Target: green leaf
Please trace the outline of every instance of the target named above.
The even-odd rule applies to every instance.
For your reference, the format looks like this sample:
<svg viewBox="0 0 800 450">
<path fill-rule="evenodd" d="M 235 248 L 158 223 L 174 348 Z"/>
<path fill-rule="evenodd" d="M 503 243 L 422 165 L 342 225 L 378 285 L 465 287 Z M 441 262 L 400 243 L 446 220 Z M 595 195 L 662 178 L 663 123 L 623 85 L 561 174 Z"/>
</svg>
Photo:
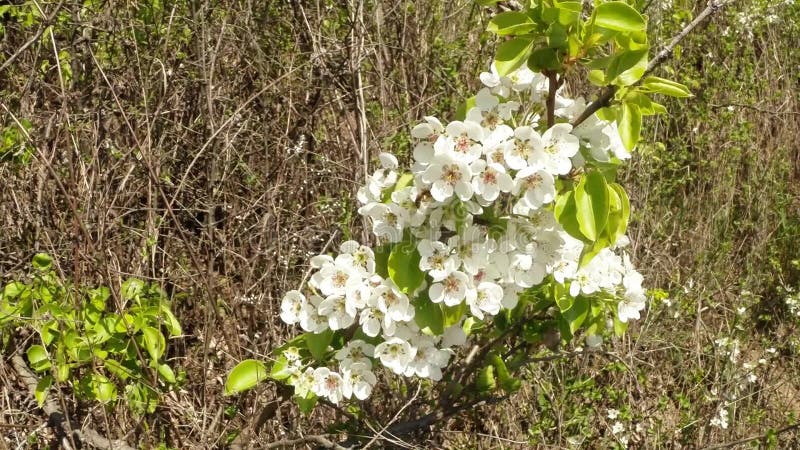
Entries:
<svg viewBox="0 0 800 450">
<path fill-rule="evenodd" d="M 504 360 L 500 356 L 500 355 L 493 351 L 489 355 L 489 361 L 495 369 L 501 388 L 507 392 L 514 392 L 521 387 L 521 381 L 511 376 Z"/>
<path fill-rule="evenodd" d="M 618 122 L 619 134 L 624 145 L 628 151 L 632 151 L 638 142 L 639 141 L 642 122 L 642 118 L 639 106 L 627 103 L 622 103 L 622 113 Z"/>
<path fill-rule="evenodd" d="M 642 88 L 654 93 L 657 93 L 680 98 L 693 96 L 686 86 L 680 83 L 659 77 L 651 76 L 647 76 L 641 85 Z"/>
<path fill-rule="evenodd" d="M 499 75 L 504 76 L 512 72 L 521 66 L 525 62 L 529 55 L 533 46 L 533 39 L 518 37 L 501 43 L 498 47 L 495 59 L 495 65 Z"/>
<path fill-rule="evenodd" d="M 374 249 L 375 261 L 375 273 L 383 278 L 388 278 L 388 259 L 390 255 L 391 251 L 394 246 L 393 244 L 384 244 L 379 246 Z"/>
<path fill-rule="evenodd" d="M 181 336 L 182 330 L 180 323 L 172 312 L 169 304 L 165 301 L 161 301 L 159 307 L 162 320 L 163 318 L 164 325 L 169 333 L 171 337 Z"/>
<path fill-rule="evenodd" d="M 174 373 L 170 366 L 165 363 L 161 363 L 163 364 L 159 364 L 157 370 L 162 379 L 168 384 L 173 384 L 177 381 Z"/>
<path fill-rule="evenodd" d="M 28 289 L 27 285 L 17 281 L 12 281 L 5 286 L 3 292 L 3 297 L 8 300 L 16 298 L 22 295 Z"/>
<path fill-rule="evenodd" d="M 557 198 L 554 211 L 556 219 L 565 231 L 573 237 L 582 241 L 587 242 L 587 237 L 581 232 L 577 217 L 577 208 L 575 200 L 574 191 L 571 190 L 559 195 Z"/>
<path fill-rule="evenodd" d="M 598 5 L 595 9 L 594 13 L 595 17 L 594 23 L 598 26 L 612 30 L 624 32 L 646 31 L 646 23 L 644 18 L 640 13 L 623 1 L 613 1 Z"/>
<path fill-rule="evenodd" d="M 510 11 L 499 13 L 490 20 L 487 30 L 500 36 L 525 34 L 534 29 L 536 25 L 528 15 L 522 12 Z"/>
<path fill-rule="evenodd" d="M 426 295 L 422 295 L 413 301 L 415 312 L 414 320 L 421 329 L 427 328 L 435 335 L 442 335 L 444 332 L 444 316 L 442 310 L 439 305 L 435 304 L 429 300 L 426 293 Z"/>
<path fill-rule="evenodd" d="M 580 14 L 582 11 L 582 3 L 578 1 L 554 1 L 554 4 L 559 10 L 558 22 L 563 25 L 568 26 L 577 22 L 580 18 Z"/>
<path fill-rule="evenodd" d="M 441 307 L 443 318 L 443 327 L 448 328 L 460 322 L 461 318 L 463 317 L 466 312 L 468 307 L 465 301 L 455 306 L 447 306 L 443 304 L 438 305 Z"/>
<path fill-rule="evenodd" d="M 645 48 L 638 50 L 630 50 L 621 52 L 615 55 L 609 64 L 606 76 L 606 80 L 611 80 L 612 83 L 627 87 L 640 79 L 646 70 L 648 61 L 649 48 Z"/>
<path fill-rule="evenodd" d="M 250 389 L 267 378 L 267 372 L 265 364 L 259 360 L 248 359 L 237 364 L 228 376 L 225 386 L 225 394 L 228 395 L 236 394 L 246 390 Z"/>
<path fill-rule="evenodd" d="M 284 355 L 281 355 L 273 364 L 270 373 L 270 377 L 278 381 L 287 379 L 291 376 L 291 372 L 289 369 L 289 365 L 288 361 Z"/>
<path fill-rule="evenodd" d="M 52 260 L 50 256 L 44 253 L 39 253 L 34 256 L 32 261 L 32 265 L 35 269 L 43 271 L 45 270 L 49 270 L 52 264 Z"/>
<path fill-rule="evenodd" d="M 616 244 L 617 239 L 625 234 L 630 216 L 630 204 L 627 194 L 622 186 L 616 183 L 608 184 L 610 204 L 610 209 L 606 235 L 611 245 Z"/>
<path fill-rule="evenodd" d="M 310 392 L 305 397 L 293 396 L 294 399 L 303 414 L 307 415 L 312 412 L 317 402 L 318 398 L 314 393 Z"/>
<path fill-rule="evenodd" d="M 594 69 L 589 71 L 588 76 L 589 81 L 594 85 L 601 87 L 606 84 L 605 79 L 605 75 L 603 71 L 599 69 Z"/>
<path fill-rule="evenodd" d="M 549 26 L 546 33 L 547 45 L 553 49 L 563 49 L 568 47 L 568 36 L 567 29 L 559 23 L 554 23 Z M 558 61 L 557 54 L 554 60 Z"/>
<path fill-rule="evenodd" d="M 154 363 L 157 363 L 163 354 L 166 348 L 166 344 L 164 336 L 159 330 L 153 327 L 144 327 L 142 330 L 145 349 L 146 349 Z"/>
<path fill-rule="evenodd" d="M 579 261 L 579 268 L 583 268 L 585 266 L 603 249 L 610 246 L 610 243 L 608 239 L 603 232 L 603 235 L 595 241 L 589 244 L 584 245 L 584 247 L 581 253 Z"/>
<path fill-rule="evenodd" d="M 606 225 L 609 209 L 608 193 L 605 179 L 599 171 L 592 171 L 585 174 L 575 189 L 575 195 L 576 215 L 580 231 L 587 238 L 592 241 L 597 240 Z"/>
<path fill-rule="evenodd" d="M 478 374 L 476 380 L 476 387 L 479 393 L 483 393 L 491 391 L 496 389 L 497 385 L 496 380 L 494 374 L 494 366 L 490 364 L 482 368 Z"/>
<path fill-rule="evenodd" d="M 143 292 L 145 287 L 144 282 L 138 279 L 134 278 L 129 278 L 122 284 L 121 289 L 121 294 L 124 300 L 132 300 L 138 297 Z"/>
<path fill-rule="evenodd" d="M 558 58 L 558 54 L 556 50 L 551 48 L 539 48 L 532 52 L 528 60 L 528 67 L 532 70 L 538 72 L 546 70 L 560 70 L 562 65 Z"/>
<path fill-rule="evenodd" d="M 33 345 L 27 349 L 27 354 L 28 360 L 32 368 L 37 372 L 41 372 L 50 368 L 51 364 L 47 350 L 43 346 L 39 345 Z"/>
<path fill-rule="evenodd" d="M 71 372 L 71 365 L 66 363 L 58 363 L 57 366 L 56 375 L 56 379 L 60 382 L 66 382 L 70 378 Z"/>
<path fill-rule="evenodd" d="M 322 362 L 327 352 L 328 347 L 333 340 L 334 332 L 330 329 L 318 334 L 310 333 L 304 334 L 307 347 L 313 358 L 318 361 Z"/>
<path fill-rule="evenodd" d="M 412 294 L 422 285 L 425 275 L 419 267 L 421 257 L 413 241 L 404 240 L 393 247 L 388 259 L 388 273 L 389 277 L 401 291 L 407 294 Z"/>
<path fill-rule="evenodd" d="M 629 104 L 638 106 L 641 114 L 644 116 L 658 114 L 666 111 L 664 107 L 654 102 L 646 95 L 640 91 L 631 91 L 625 96 L 624 101 Z"/>
<path fill-rule="evenodd" d="M 105 368 L 112 374 L 119 378 L 120 380 L 124 381 L 129 378 L 136 377 L 134 371 L 115 360 L 111 359 L 108 359 L 103 362 Z"/>
<path fill-rule="evenodd" d="M 102 403 L 109 403 L 114 402 L 117 398 L 117 390 L 115 385 L 106 377 L 100 374 L 95 373 L 91 378 L 91 386 L 94 396 Z"/>
<path fill-rule="evenodd" d="M 43 405 L 47 396 L 47 392 L 49 388 L 53 383 L 53 377 L 49 375 L 46 375 L 39 380 L 36 385 L 34 395 L 39 407 Z"/>
<path fill-rule="evenodd" d="M 127 402 L 133 413 L 140 416 L 146 413 L 153 413 L 157 407 L 158 401 L 158 394 L 150 387 L 142 383 L 128 384 L 125 389 Z"/>
<path fill-rule="evenodd" d="M 580 326 L 581 326 L 588 316 L 589 310 L 589 301 L 585 298 L 579 295 L 575 300 L 570 308 L 562 313 L 562 315 L 569 324 L 570 331 L 573 335 Z"/>
</svg>

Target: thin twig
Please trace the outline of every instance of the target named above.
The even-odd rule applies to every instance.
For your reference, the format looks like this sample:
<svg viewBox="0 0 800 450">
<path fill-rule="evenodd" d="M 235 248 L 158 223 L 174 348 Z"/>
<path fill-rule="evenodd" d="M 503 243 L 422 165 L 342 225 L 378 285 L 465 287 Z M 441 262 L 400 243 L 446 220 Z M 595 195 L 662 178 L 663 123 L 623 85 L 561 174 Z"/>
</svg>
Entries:
<svg viewBox="0 0 800 450">
<path fill-rule="evenodd" d="M 640 79 L 631 86 L 637 85 L 667 59 L 672 53 L 677 45 L 692 31 L 701 23 L 728 4 L 733 0 L 711 0 L 706 8 L 689 24 L 674 37 L 668 45 L 657 54 L 654 58 L 650 60 L 644 73 Z M 610 85 L 604 88 L 600 96 L 586 108 L 582 114 L 572 122 L 574 128 L 590 117 L 601 108 L 608 106 L 611 100 L 617 92 L 618 86 Z"/>
<path fill-rule="evenodd" d="M 759 440 L 763 440 L 768 439 L 770 435 L 774 436 L 790 431 L 800 428 L 800 423 L 786 426 L 771 433 L 766 433 L 738 440 L 715 445 L 706 447 L 707 450 L 729 448 L 750 442 Z"/>
<path fill-rule="evenodd" d="M 328 439 L 323 435 L 309 435 L 301 438 L 276 441 L 257 448 L 266 449 L 295 448 L 299 445 L 311 443 L 327 448 L 337 450 L 349 450 L 349 448 L 337 444 Z"/>
</svg>

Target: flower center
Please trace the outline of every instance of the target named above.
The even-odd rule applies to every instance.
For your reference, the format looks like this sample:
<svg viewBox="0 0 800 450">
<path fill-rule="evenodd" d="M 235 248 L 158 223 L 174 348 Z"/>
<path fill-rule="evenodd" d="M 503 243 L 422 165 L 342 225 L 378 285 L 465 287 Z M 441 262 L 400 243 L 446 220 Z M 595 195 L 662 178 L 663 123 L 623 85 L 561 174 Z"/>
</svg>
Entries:
<svg viewBox="0 0 800 450">
<path fill-rule="evenodd" d="M 445 166 L 443 172 L 443 180 L 449 184 L 454 185 L 462 179 L 462 174 L 458 166 L 451 164 Z"/>
<path fill-rule="evenodd" d="M 497 173 L 493 169 L 489 169 L 484 172 L 482 179 L 483 177 L 483 182 L 486 184 L 491 184 L 493 185 L 497 183 Z"/>
<path fill-rule="evenodd" d="M 515 147 L 514 154 L 519 157 L 523 159 L 527 160 L 529 156 L 531 151 L 531 147 L 527 143 L 527 141 L 523 141 L 518 139 L 515 142 Z"/>
<path fill-rule="evenodd" d="M 543 180 L 541 176 L 537 173 L 529 176 L 524 179 L 524 184 L 527 189 L 535 189 L 541 185 Z"/>
<path fill-rule="evenodd" d="M 461 134 L 456 140 L 455 147 L 456 151 L 462 153 L 466 153 L 469 149 L 471 145 L 471 141 L 466 134 Z"/>
<path fill-rule="evenodd" d="M 332 278 L 333 283 L 335 287 L 339 288 L 344 287 L 349 277 L 348 276 L 345 272 L 341 271 L 337 271 Z"/>
<path fill-rule="evenodd" d="M 445 291 L 448 293 L 453 293 L 458 291 L 459 289 L 460 284 L 458 280 L 452 277 L 448 277 L 444 282 Z"/>
</svg>

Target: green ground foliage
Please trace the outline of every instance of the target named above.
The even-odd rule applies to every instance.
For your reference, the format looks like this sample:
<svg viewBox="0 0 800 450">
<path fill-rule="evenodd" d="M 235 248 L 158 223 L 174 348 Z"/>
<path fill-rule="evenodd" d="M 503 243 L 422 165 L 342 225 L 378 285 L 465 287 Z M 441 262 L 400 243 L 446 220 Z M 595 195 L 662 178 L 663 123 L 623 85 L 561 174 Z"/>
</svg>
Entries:
<svg viewBox="0 0 800 450">
<path fill-rule="evenodd" d="M 242 396 L 223 396 L 225 375 L 238 361 L 266 356 L 293 332 L 278 320 L 280 297 L 304 277 L 307 259 L 347 238 L 365 237 L 353 194 L 381 148 L 409 158 L 408 127 L 428 114 L 456 110 L 490 61 L 497 42 L 485 29 L 490 16 L 507 3 L 485 8 L 471 1 L 191 1 L 179 0 L 50 2 L 17 0 L 0 6 L 0 289 L 6 316 L 11 291 L 43 276 L 34 255 L 50 254 L 47 277 L 63 294 L 61 328 L 87 333 L 86 305 L 74 299 L 103 297 L 102 317 L 121 317 L 140 300 L 125 297 L 124 280 L 134 277 L 176 318 L 143 315 L 141 330 L 118 331 L 114 339 L 138 344 L 143 352 L 121 351 L 120 361 L 134 368 L 146 401 L 111 401 L 131 386 L 74 350 L 78 374 L 96 374 L 83 384 L 77 377 L 54 380 L 47 393 L 75 426 L 142 448 L 195 448 L 258 445 L 307 434 L 336 433 L 347 420 L 348 411 L 325 406 L 304 417 L 289 400 L 290 394 L 270 382 Z M 624 338 L 605 342 L 599 351 L 569 347 L 559 357 L 532 366 L 523 387 L 504 403 L 481 406 L 406 440 L 417 448 L 622 448 L 705 448 L 723 444 L 745 448 L 800 448 L 800 364 L 800 25 L 800 4 L 795 0 L 738 0 L 682 42 L 659 73 L 690 86 L 693 99 L 661 99 L 671 114 L 648 121 L 638 151 L 622 177 L 632 202 L 630 235 L 636 263 L 653 289 L 647 314 Z M 43 324 L 54 323 L 51 316 L 15 314 L 12 327 L 0 327 L 0 448 L 57 448 L 64 438 L 38 405 L 15 361 L 47 374 L 48 356 L 57 344 L 42 341 Z M 706 5 L 702 0 L 646 0 L 653 46 L 661 47 Z M 394 382 L 363 406 L 362 414 L 387 424 L 414 395 L 417 385 Z M 427 409 L 429 399 L 419 398 L 398 417 L 406 420 Z"/>
</svg>

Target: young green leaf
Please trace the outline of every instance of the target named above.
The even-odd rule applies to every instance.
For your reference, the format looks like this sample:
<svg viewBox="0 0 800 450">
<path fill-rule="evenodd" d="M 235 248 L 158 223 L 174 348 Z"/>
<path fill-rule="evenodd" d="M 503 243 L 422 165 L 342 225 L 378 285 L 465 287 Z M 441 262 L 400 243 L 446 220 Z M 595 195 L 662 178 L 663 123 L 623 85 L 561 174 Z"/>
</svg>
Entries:
<svg viewBox="0 0 800 450">
<path fill-rule="evenodd" d="M 284 355 L 281 355 L 273 364 L 270 373 L 270 377 L 276 380 L 284 380 L 290 377 L 292 372 L 289 369 L 289 365 L 288 361 Z"/>
<path fill-rule="evenodd" d="M 478 374 L 476 380 L 476 387 L 479 393 L 483 393 L 491 391 L 496 389 L 497 385 L 494 374 L 494 366 L 490 364 L 482 368 Z"/>
<path fill-rule="evenodd" d="M 28 360 L 32 368 L 37 372 L 41 372 L 50 368 L 51 364 L 48 354 L 46 350 L 43 346 L 39 345 L 33 345 L 27 349 L 27 354 Z"/>
<path fill-rule="evenodd" d="M 630 214 L 630 205 L 628 197 L 623 187 L 615 182 L 608 185 L 610 204 L 610 209 L 606 235 L 607 235 L 610 244 L 612 245 L 626 232 Z"/>
<path fill-rule="evenodd" d="M 640 110 L 638 106 L 630 103 L 622 103 L 622 113 L 618 122 L 619 133 L 622 141 L 625 147 L 628 151 L 632 151 L 638 142 L 640 137 L 642 118 Z"/>
<path fill-rule="evenodd" d="M 589 311 L 589 302 L 586 298 L 579 296 L 575 300 L 570 308 L 562 312 L 564 319 L 568 322 L 571 334 L 574 334 L 587 318 Z"/>
<path fill-rule="evenodd" d="M 573 237 L 582 241 L 588 242 L 587 237 L 581 232 L 577 217 L 577 207 L 575 202 L 574 191 L 567 191 L 557 197 L 554 210 L 556 219 L 565 231 Z"/>
<path fill-rule="evenodd" d="M 317 334 L 313 333 L 304 333 L 305 341 L 308 349 L 314 359 L 318 361 L 323 361 L 329 346 L 333 339 L 334 333 L 332 330 L 327 330 Z"/>
<path fill-rule="evenodd" d="M 46 398 L 48 389 L 53 383 L 53 377 L 49 375 L 46 375 L 39 380 L 36 385 L 34 395 L 39 407 L 43 405 Z"/>
<path fill-rule="evenodd" d="M 164 381 L 168 384 L 173 384 L 176 382 L 176 378 L 174 372 L 168 364 L 163 363 L 158 365 L 157 371 Z"/>
<path fill-rule="evenodd" d="M 653 76 L 648 76 L 642 83 L 641 87 L 649 91 L 650 92 L 657 93 L 680 98 L 693 96 L 686 85 L 670 80 Z"/>
<path fill-rule="evenodd" d="M 527 60 L 533 46 L 533 38 L 516 37 L 516 38 L 502 42 L 498 47 L 495 58 L 495 65 L 499 75 L 504 76 L 512 72 L 521 66 Z"/>
<path fill-rule="evenodd" d="M 605 179 L 599 171 L 592 171 L 585 174 L 575 189 L 575 195 L 576 215 L 580 230 L 583 235 L 591 241 L 595 241 L 599 237 L 606 225 L 608 216 L 609 206 L 608 193 Z"/>
<path fill-rule="evenodd" d="M 51 267 L 52 263 L 52 258 L 48 255 L 44 253 L 38 253 L 33 257 L 32 264 L 33 267 L 38 270 L 47 270 Z"/>
<path fill-rule="evenodd" d="M 157 362 L 163 354 L 166 348 L 166 343 L 163 334 L 157 329 L 153 327 L 144 327 L 142 330 L 144 341 L 144 345 L 153 362 Z"/>
<path fill-rule="evenodd" d="M 649 48 L 623 51 L 614 56 L 609 64 L 606 76 L 606 79 L 616 84 L 623 86 L 628 86 L 634 83 L 640 79 L 646 70 L 648 59 Z"/>
<path fill-rule="evenodd" d="M 424 280 L 425 275 L 419 267 L 419 263 L 421 258 L 416 246 L 408 242 L 402 242 L 393 247 L 388 258 L 388 273 L 389 277 L 401 290 L 407 294 L 411 294 L 421 285 Z"/>
<path fill-rule="evenodd" d="M 307 415 L 312 412 L 317 402 L 318 398 L 313 392 L 309 392 L 305 397 L 293 396 L 294 399 L 303 414 Z"/>
<path fill-rule="evenodd" d="M 512 11 L 506 11 L 498 14 L 491 19 L 487 28 L 487 31 L 497 34 L 499 36 L 514 35 L 518 35 L 527 33 L 534 29 L 536 25 L 528 15 L 522 12 Z"/>
<path fill-rule="evenodd" d="M 263 362 L 257 360 L 249 359 L 238 363 L 228 376 L 225 386 L 225 394 L 228 395 L 236 394 L 246 390 L 250 389 L 267 378 L 267 372 L 266 367 Z"/>
<path fill-rule="evenodd" d="M 91 378 L 90 383 L 93 394 L 102 404 L 114 402 L 117 398 L 117 390 L 115 385 L 108 378 L 101 374 L 94 373 Z"/>
<path fill-rule="evenodd" d="M 435 335 L 440 335 L 444 333 L 444 316 L 442 310 L 439 305 L 432 303 L 426 296 L 421 296 L 413 301 L 415 309 L 415 314 L 414 319 L 417 325 L 422 329 L 428 328 Z"/>
<path fill-rule="evenodd" d="M 529 68 L 534 71 L 540 72 L 546 70 L 560 70 L 562 65 L 558 58 L 558 52 L 552 48 L 540 48 L 535 50 L 531 53 L 527 63 Z"/>
<path fill-rule="evenodd" d="M 598 5 L 595 9 L 595 25 L 608 29 L 623 32 L 633 32 L 644 31 L 646 28 L 646 23 L 644 18 L 640 13 L 623 1 L 613 1 Z"/>
</svg>

